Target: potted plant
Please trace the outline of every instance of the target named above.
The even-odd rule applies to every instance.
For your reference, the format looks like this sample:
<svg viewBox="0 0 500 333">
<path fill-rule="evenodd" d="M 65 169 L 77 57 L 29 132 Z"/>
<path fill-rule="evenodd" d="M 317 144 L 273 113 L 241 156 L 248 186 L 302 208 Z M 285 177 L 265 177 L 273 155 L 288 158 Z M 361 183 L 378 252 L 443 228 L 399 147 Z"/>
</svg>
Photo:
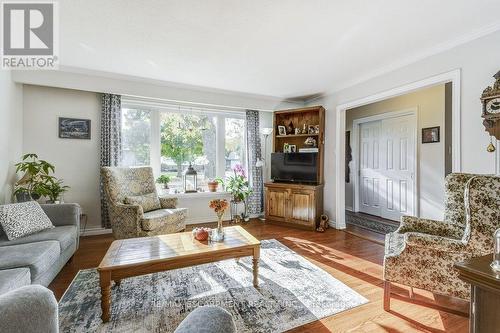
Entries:
<svg viewBox="0 0 500 333">
<path fill-rule="evenodd" d="M 15 164 L 16 168 L 16 172 L 23 172 L 24 174 L 18 182 L 16 182 L 14 194 L 19 202 L 39 199 L 44 191 L 44 177 L 49 176 L 49 173 L 55 171 L 55 167 L 46 161 L 40 160 L 36 154 L 30 153 L 23 155 L 21 162 Z"/>
<path fill-rule="evenodd" d="M 219 181 L 218 183 L 217 179 L 213 179 L 213 180 L 208 181 L 208 190 L 211 192 L 217 192 Z"/>
<path fill-rule="evenodd" d="M 244 206 L 244 211 L 241 215 L 241 218 L 248 222 L 249 218 L 247 211 L 247 200 L 248 196 L 252 193 L 252 189 L 250 188 L 249 183 L 246 177 L 245 170 L 241 164 L 237 164 L 233 169 L 233 176 L 228 177 L 224 180 L 220 178 L 217 178 L 217 181 L 222 184 L 224 190 L 230 192 L 233 198 L 231 201 L 235 206 L 239 203 L 243 202 Z"/>
<path fill-rule="evenodd" d="M 45 202 L 49 203 L 60 204 L 62 195 L 71 187 L 63 185 L 63 180 L 50 176 L 46 176 L 43 184 L 41 187 L 41 194 L 50 199 Z"/>
<path fill-rule="evenodd" d="M 164 189 L 169 189 L 168 184 L 171 180 L 171 177 L 167 175 L 164 174 L 157 178 L 156 182 L 163 185 Z"/>
</svg>

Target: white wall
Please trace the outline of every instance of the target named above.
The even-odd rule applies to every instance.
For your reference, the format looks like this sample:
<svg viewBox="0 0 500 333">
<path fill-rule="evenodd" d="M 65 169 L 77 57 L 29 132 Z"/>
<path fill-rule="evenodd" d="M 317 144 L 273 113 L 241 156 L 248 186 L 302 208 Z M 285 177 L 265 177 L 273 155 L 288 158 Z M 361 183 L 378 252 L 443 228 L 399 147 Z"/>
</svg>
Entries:
<svg viewBox="0 0 500 333">
<path fill-rule="evenodd" d="M 389 112 L 398 111 L 416 108 L 417 112 L 417 149 L 418 161 L 417 178 L 418 182 L 417 189 L 419 200 L 419 217 L 441 220 L 443 218 L 444 198 L 445 154 L 445 85 L 443 84 L 396 97 L 348 110 L 346 114 L 346 130 L 351 131 L 351 146 L 354 142 L 353 133 L 353 120 Z M 440 126 L 440 142 L 421 144 L 421 128 Z M 346 183 L 346 207 L 353 207 L 353 182 Z M 351 172 L 355 172 L 353 162 L 350 162 Z"/>
<path fill-rule="evenodd" d="M 11 71 L 0 70 L 0 204 L 12 202 L 12 195 L 13 185 L 16 180 L 14 164 L 20 160 L 22 153 L 22 144 L 23 140 L 22 133 L 22 94 L 23 90 L 21 84 L 15 84 L 11 79 Z"/>
<path fill-rule="evenodd" d="M 100 204 L 99 181 L 100 147 L 100 107 L 99 94 L 73 90 L 25 85 L 23 97 L 24 104 L 23 139 L 23 152 L 28 153 L 32 152 L 38 154 L 40 158 L 45 159 L 54 164 L 56 168 L 55 176 L 64 180 L 71 188 L 64 196 L 65 202 L 76 202 L 81 205 L 84 213 L 88 215 L 87 229 L 100 228 Z M 59 116 L 64 117 L 91 119 L 91 140 L 65 139 L 58 138 L 58 120 Z"/>
<path fill-rule="evenodd" d="M 326 122 L 326 128 L 327 138 L 325 144 L 325 210 L 331 216 L 335 216 L 336 211 L 335 202 L 335 187 L 337 183 L 335 176 L 335 158 L 341 158 L 335 155 L 335 123 L 336 119 L 335 108 L 339 105 L 442 73 L 461 68 L 461 131 L 462 135 L 461 144 L 461 159 L 462 171 L 480 173 L 495 173 L 495 155 L 487 152 L 486 147 L 490 140 L 484 130 L 480 116 L 481 112 L 481 104 L 479 98 L 484 88 L 494 82 L 492 77 L 500 68 L 500 38 L 500 31 L 492 34 L 425 59 L 397 70 L 335 93 L 328 95 L 320 100 L 310 101 L 310 105 L 322 105 L 327 109 Z M 343 186 L 343 180 L 339 183 Z"/>
<path fill-rule="evenodd" d="M 13 80 L 18 83 L 37 85 L 96 92 L 102 92 L 133 96 L 202 104 L 258 110 L 265 110 L 269 111 L 290 108 L 298 107 L 299 103 L 284 101 L 283 98 L 235 92 L 168 82 L 110 73 L 105 72 L 66 68 L 65 70 L 53 71 L 14 71 Z"/>
</svg>

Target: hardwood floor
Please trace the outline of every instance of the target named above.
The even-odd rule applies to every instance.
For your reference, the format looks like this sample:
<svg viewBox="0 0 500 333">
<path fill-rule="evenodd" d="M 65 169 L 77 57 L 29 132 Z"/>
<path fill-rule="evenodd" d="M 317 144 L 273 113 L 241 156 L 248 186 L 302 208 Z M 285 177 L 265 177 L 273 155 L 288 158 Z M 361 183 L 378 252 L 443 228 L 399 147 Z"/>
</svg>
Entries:
<svg viewBox="0 0 500 333">
<path fill-rule="evenodd" d="M 324 233 L 319 233 L 288 228 L 262 223 L 258 219 L 242 226 L 258 239 L 268 239 L 275 238 L 353 289 L 370 300 L 367 304 L 337 314 L 294 329 L 289 332 L 431 332 L 435 333 L 448 332 L 468 332 L 468 318 L 409 302 L 407 298 L 409 292 L 407 288 L 395 286 L 391 289 L 399 295 L 391 299 L 391 312 L 385 312 L 382 307 L 383 292 L 382 268 L 384 247 L 380 244 L 347 232 L 329 229 Z M 81 237 L 80 246 L 72 261 L 66 265 L 49 287 L 59 300 L 79 269 L 97 267 L 113 239 L 111 235 Z M 428 292 L 415 290 L 416 301 L 425 301 L 467 312 L 468 302 L 436 296 Z"/>
</svg>

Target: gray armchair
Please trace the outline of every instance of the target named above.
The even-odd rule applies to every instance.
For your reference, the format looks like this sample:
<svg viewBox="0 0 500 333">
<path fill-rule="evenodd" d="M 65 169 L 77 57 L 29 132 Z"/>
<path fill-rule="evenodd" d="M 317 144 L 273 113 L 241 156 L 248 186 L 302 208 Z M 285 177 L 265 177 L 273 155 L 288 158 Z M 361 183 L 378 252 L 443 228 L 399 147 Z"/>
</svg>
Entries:
<svg viewBox="0 0 500 333">
<path fill-rule="evenodd" d="M 187 208 L 176 208 L 177 198 L 168 198 L 158 197 L 151 167 L 130 168 L 102 167 L 101 174 L 105 195 L 107 202 L 111 225 L 115 239 L 119 239 L 150 236 L 179 232 L 185 230 L 185 221 L 187 214 Z"/>
<path fill-rule="evenodd" d="M 13 290 L 4 294 L 0 295 L 0 332 L 5 333 L 16 333 L 20 332 L 27 333 L 36 333 L 40 332 L 51 333 L 56 333 L 59 331 L 58 326 L 58 305 L 53 293 L 48 289 L 39 285 L 30 285 Z"/>
</svg>

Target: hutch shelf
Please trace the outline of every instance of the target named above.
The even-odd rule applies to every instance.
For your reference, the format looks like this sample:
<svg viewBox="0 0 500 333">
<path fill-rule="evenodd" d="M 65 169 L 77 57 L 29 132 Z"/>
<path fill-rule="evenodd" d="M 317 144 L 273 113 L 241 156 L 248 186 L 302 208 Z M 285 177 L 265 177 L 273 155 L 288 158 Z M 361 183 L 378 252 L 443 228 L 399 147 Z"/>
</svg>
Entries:
<svg viewBox="0 0 500 333">
<path fill-rule="evenodd" d="M 266 222 L 276 224 L 310 230 L 315 230 L 320 221 L 320 217 L 323 212 L 324 154 L 324 135 L 325 111 L 322 106 L 314 106 L 314 107 L 277 111 L 274 114 L 273 152 L 284 153 L 287 146 L 295 146 L 294 152 L 299 152 L 304 148 L 317 148 L 317 182 L 313 184 L 308 184 L 277 182 L 269 182 L 265 184 L 265 214 Z M 286 130 L 286 136 L 282 131 Z M 312 141 L 316 145 L 310 145 Z"/>
</svg>

